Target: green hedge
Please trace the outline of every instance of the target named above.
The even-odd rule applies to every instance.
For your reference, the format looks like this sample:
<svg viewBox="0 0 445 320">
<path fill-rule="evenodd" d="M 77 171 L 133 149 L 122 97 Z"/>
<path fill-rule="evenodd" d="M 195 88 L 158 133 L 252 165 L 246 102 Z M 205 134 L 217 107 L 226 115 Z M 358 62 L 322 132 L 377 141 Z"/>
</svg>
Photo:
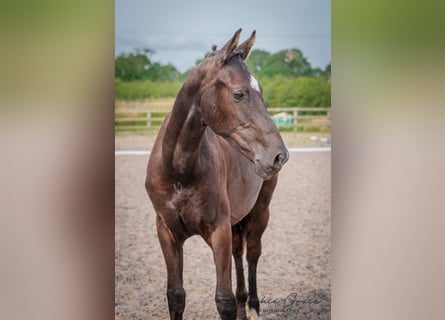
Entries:
<svg viewBox="0 0 445 320">
<path fill-rule="evenodd" d="M 325 77 L 288 77 L 276 76 L 272 78 L 259 79 L 263 87 L 263 96 L 267 106 L 270 107 L 331 107 L 331 84 Z"/>
<path fill-rule="evenodd" d="M 331 107 L 331 83 L 324 77 L 290 77 L 277 76 L 270 78 L 266 77 L 258 79 L 263 87 L 263 97 L 268 107 Z M 181 81 L 164 82 L 148 80 L 140 80 L 128 82 L 117 79 L 115 81 L 115 95 L 117 100 L 139 100 L 149 98 L 174 98 L 177 94 L 182 84 Z"/>
<path fill-rule="evenodd" d="M 115 81 L 115 96 L 116 100 L 140 100 L 148 98 L 172 98 L 176 96 L 182 84 L 180 81 L 164 82 L 148 80 L 139 80 L 128 82 L 123 81 L 118 78 Z"/>
</svg>

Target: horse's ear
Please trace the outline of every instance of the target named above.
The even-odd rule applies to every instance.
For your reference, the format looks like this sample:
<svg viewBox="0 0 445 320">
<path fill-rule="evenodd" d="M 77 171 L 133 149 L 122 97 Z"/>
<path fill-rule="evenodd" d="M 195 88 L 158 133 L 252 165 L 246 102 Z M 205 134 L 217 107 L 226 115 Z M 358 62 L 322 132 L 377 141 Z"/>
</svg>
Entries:
<svg viewBox="0 0 445 320">
<path fill-rule="evenodd" d="M 236 31 L 234 35 L 223 47 L 220 51 L 221 58 L 221 62 L 224 63 L 231 57 L 233 52 L 237 47 L 240 35 L 240 34 L 242 30 L 241 28 Z"/>
<path fill-rule="evenodd" d="M 249 38 L 241 44 L 239 46 L 236 50 L 240 52 L 240 57 L 244 60 L 246 59 L 254 43 L 256 34 L 256 31 L 254 30 Z"/>
</svg>

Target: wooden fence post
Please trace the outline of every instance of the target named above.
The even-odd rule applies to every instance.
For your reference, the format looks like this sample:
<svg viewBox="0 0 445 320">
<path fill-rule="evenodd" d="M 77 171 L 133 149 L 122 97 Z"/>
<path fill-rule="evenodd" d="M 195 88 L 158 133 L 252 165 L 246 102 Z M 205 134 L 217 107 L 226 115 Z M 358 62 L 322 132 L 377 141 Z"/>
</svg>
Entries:
<svg viewBox="0 0 445 320">
<path fill-rule="evenodd" d="M 293 117 L 294 127 L 294 131 L 298 132 L 298 108 L 295 108 L 293 112 Z"/>
<path fill-rule="evenodd" d="M 149 110 L 147 110 L 147 114 L 146 116 L 147 120 L 146 124 L 147 130 L 151 128 L 151 111 Z"/>
</svg>

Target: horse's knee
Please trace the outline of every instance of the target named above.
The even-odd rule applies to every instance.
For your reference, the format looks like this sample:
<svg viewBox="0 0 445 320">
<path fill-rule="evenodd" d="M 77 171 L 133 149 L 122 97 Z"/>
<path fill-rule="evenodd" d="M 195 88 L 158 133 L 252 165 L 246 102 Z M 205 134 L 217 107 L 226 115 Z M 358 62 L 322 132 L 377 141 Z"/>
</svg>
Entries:
<svg viewBox="0 0 445 320">
<path fill-rule="evenodd" d="M 175 313 L 176 314 L 182 314 L 184 310 L 185 306 L 186 293 L 184 289 L 181 289 L 177 288 L 179 289 L 168 289 L 167 291 L 167 295 L 169 307 L 170 311 Z"/>
<path fill-rule="evenodd" d="M 235 298 L 236 297 L 232 294 L 228 295 L 224 296 L 220 295 L 216 295 L 215 300 L 218 312 L 223 320 L 234 320 L 236 319 L 237 311 L 237 306 Z"/>
<path fill-rule="evenodd" d="M 237 288 L 236 295 L 236 299 L 237 303 L 243 305 L 245 304 L 247 300 L 248 294 L 247 290 L 244 288 Z"/>
</svg>

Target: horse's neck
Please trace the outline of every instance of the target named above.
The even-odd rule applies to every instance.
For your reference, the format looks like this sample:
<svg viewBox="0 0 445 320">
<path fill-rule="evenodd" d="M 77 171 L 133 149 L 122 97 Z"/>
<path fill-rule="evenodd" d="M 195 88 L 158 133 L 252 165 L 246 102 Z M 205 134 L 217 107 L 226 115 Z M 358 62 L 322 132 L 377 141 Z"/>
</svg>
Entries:
<svg viewBox="0 0 445 320">
<path fill-rule="evenodd" d="M 163 159 L 168 168 L 169 174 L 178 175 L 179 178 L 187 178 L 194 168 L 198 157 L 198 152 L 199 146 L 205 127 L 202 122 L 199 110 L 199 101 L 195 101 L 196 95 L 190 93 L 191 88 L 184 86 L 180 91 L 176 99 L 165 134 L 163 142 Z"/>
</svg>

